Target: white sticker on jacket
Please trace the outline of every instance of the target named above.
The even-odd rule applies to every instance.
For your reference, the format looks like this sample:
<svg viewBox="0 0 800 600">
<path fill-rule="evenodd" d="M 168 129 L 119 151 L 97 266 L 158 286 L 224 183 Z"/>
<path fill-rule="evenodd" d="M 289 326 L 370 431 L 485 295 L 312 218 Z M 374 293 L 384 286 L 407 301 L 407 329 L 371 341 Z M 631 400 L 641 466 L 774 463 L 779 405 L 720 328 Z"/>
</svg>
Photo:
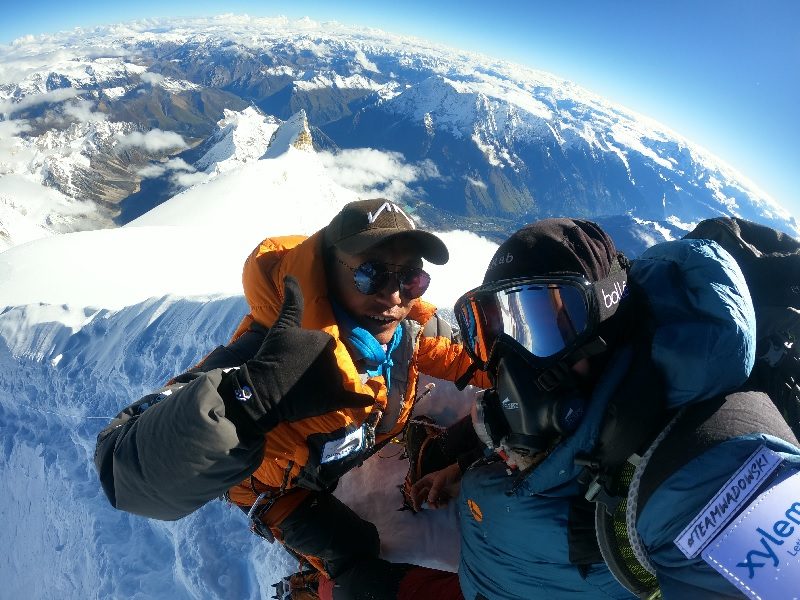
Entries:
<svg viewBox="0 0 800 600">
<path fill-rule="evenodd" d="M 363 426 L 339 439 L 329 441 L 324 444 L 320 464 L 323 464 L 341 459 L 353 453 L 361 450 L 364 445 L 364 435 Z"/>
<path fill-rule="evenodd" d="M 702 554 L 703 559 L 749 597 L 763 599 L 800 597 L 800 473 L 796 473 L 759 495 L 734 522 L 721 532 Z"/>
<path fill-rule="evenodd" d="M 695 558 L 708 544 L 730 521 L 740 510 L 771 473 L 778 467 L 782 459 L 778 454 L 761 445 L 733 475 L 695 518 L 687 526 L 679 535 L 674 542 L 687 558 Z"/>
</svg>

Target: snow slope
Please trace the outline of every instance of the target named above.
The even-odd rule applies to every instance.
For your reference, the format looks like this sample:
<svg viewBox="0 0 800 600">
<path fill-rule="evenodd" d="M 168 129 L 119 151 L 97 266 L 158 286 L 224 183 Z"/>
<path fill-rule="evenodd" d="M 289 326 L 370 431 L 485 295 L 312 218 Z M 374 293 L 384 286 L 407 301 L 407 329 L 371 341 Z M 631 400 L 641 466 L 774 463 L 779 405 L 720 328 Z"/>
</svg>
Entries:
<svg viewBox="0 0 800 600">
<path fill-rule="evenodd" d="M 354 195 L 330 180 L 315 153 L 290 145 L 273 147 L 269 157 L 226 172 L 179 195 L 124 228 L 57 235 L 21 245 L 0 254 L 0 293 L 0 362 L 0 475 L 6 492 L 0 496 L 0 546 L 12 549 L 0 563 L 1 597 L 45 599 L 128 598 L 268 598 L 272 583 L 297 566 L 284 552 L 249 533 L 242 512 L 216 500 L 178 522 L 155 522 L 112 509 L 101 492 L 92 461 L 96 434 L 118 410 L 196 362 L 215 345 L 224 344 L 247 309 L 239 289 L 242 260 L 263 236 L 285 233 L 313 233 Z M 458 554 L 454 512 L 438 511 L 415 516 L 398 510 L 401 496 L 393 484 L 403 480 L 406 464 L 391 445 L 345 479 L 337 493 L 381 530 L 384 557 L 454 569 Z M 449 308 L 458 294 L 479 283 L 495 245 L 465 231 L 443 234 L 455 258 L 446 267 L 431 267 L 434 282 L 427 298 Z M 470 396 L 441 381 L 428 400 L 430 411 L 449 421 L 466 410 Z M 382 484 L 374 493 L 366 493 L 376 479 Z"/>
</svg>

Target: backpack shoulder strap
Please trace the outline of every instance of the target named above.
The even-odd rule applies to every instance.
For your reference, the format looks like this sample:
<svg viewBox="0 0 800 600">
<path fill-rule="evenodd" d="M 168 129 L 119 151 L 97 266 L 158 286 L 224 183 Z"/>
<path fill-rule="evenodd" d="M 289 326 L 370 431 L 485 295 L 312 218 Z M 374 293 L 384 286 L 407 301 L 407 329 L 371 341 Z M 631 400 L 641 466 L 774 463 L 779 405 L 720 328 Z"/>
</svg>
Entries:
<svg viewBox="0 0 800 600">
<path fill-rule="evenodd" d="M 636 505 L 641 476 L 654 452 L 668 435 L 685 409 L 681 409 L 666 425 L 650 444 L 642 456 L 633 453 L 619 470 L 614 480 L 618 502 L 612 505 L 604 505 L 597 503 L 595 511 L 595 528 L 599 548 L 604 561 L 619 583 L 638 598 L 653 600 L 660 599 L 661 595 L 656 573 L 643 546 L 635 526 Z"/>
<path fill-rule="evenodd" d="M 586 499 L 594 503 L 594 529 L 601 556 L 618 582 L 639 598 L 657 598 L 653 594 L 658 592 L 657 579 L 636 558 L 626 528 L 627 495 L 638 457 L 647 448 L 663 429 L 670 416 L 666 409 L 666 396 L 661 373 L 650 357 L 651 344 L 645 335 L 634 344 L 633 359 L 626 376 L 609 403 L 600 431 L 598 443 L 590 456 L 580 457 L 576 462 L 585 466 L 579 480 L 584 486 Z"/>
<path fill-rule="evenodd" d="M 726 395 L 688 407 L 668 435 L 655 451 L 643 473 L 639 487 L 636 519 L 654 493 L 668 478 L 682 467 L 711 448 L 729 439 L 755 433 L 766 433 L 798 446 L 798 440 L 769 397 L 764 393 L 753 391 L 741 391 Z"/>
</svg>

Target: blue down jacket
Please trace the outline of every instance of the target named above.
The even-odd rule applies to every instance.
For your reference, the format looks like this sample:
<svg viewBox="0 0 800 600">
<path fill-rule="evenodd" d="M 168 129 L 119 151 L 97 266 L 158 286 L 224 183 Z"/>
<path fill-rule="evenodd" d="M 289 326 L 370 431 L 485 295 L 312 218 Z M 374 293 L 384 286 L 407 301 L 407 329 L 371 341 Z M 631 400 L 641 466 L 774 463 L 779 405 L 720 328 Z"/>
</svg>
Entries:
<svg viewBox="0 0 800 600">
<path fill-rule="evenodd" d="M 595 445 L 606 406 L 631 365 L 632 348 L 617 349 L 592 396 L 585 418 L 574 434 L 560 444 L 509 496 L 514 482 L 502 462 L 473 467 L 465 473 L 458 502 L 462 533 L 462 548 L 459 578 L 465 598 L 511 599 L 628 598 L 632 596 L 617 582 L 603 562 L 581 569 L 570 563 L 567 525 L 572 502 L 578 494 L 576 455 L 590 452 Z M 655 327 L 651 357 L 665 373 L 667 402 L 673 408 L 701 402 L 741 387 L 753 367 L 755 347 L 755 316 L 746 283 L 733 258 L 714 242 L 705 240 L 681 240 L 655 245 L 634 262 L 629 277 L 644 289 L 654 311 Z M 735 588 L 700 559 L 687 560 L 672 541 L 761 443 L 786 455 L 788 461 L 797 461 L 798 448 L 771 436 L 755 435 L 729 440 L 684 465 L 657 488 L 640 514 L 637 527 L 654 566 L 665 598 L 741 597 Z M 648 390 L 641 390 L 642 401 L 647 401 Z"/>
</svg>

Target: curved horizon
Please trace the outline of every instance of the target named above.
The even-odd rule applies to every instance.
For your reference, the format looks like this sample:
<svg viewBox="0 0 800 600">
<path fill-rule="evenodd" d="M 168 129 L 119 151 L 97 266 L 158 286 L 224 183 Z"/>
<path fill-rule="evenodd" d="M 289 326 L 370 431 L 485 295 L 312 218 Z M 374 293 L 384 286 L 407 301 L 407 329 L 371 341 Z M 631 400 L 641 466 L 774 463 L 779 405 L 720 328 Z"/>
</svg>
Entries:
<svg viewBox="0 0 800 600">
<path fill-rule="evenodd" d="M 369 7 L 359 7 L 357 2 L 341 3 L 334 8 L 322 2 L 304 2 L 302 7 L 276 2 L 267 5 L 235 1 L 226 5 L 228 12 L 243 12 L 255 16 L 283 14 L 290 18 L 308 17 L 320 23 L 331 20 L 363 27 L 378 27 L 390 33 L 405 34 L 555 74 L 635 112 L 650 117 L 718 157 L 795 216 L 800 214 L 800 199 L 792 178 L 800 156 L 795 140 L 800 136 L 800 120 L 794 108 L 800 87 L 800 45 L 793 31 L 800 9 L 789 3 L 767 2 L 756 8 L 745 1 L 714 1 L 697 6 L 689 1 L 648 3 L 646 8 L 617 0 L 600 6 L 586 0 L 571 3 L 571 7 L 534 6 L 510 0 L 497 4 L 489 14 L 478 5 L 443 2 L 432 6 L 415 0 L 400 7 L 384 2 L 370 3 Z M 78 12 L 47 0 L 11 7 L 0 27 L 0 44 L 28 34 L 136 20 L 162 16 L 210 16 L 219 11 L 213 3 L 178 0 L 157 4 L 148 0 L 135 6 L 116 7 L 93 1 L 82 3 L 83 9 Z"/>
</svg>

